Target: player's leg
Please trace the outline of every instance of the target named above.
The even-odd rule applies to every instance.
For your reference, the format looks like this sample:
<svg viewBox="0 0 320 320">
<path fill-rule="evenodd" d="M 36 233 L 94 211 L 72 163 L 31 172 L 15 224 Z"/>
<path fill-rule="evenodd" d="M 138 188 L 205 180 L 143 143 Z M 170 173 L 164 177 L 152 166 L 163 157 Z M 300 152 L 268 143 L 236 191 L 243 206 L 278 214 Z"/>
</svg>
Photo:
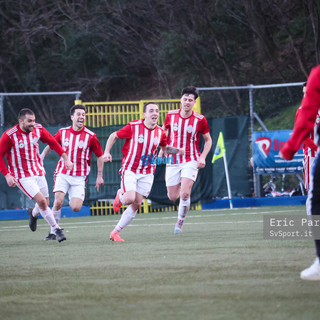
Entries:
<svg viewBox="0 0 320 320">
<path fill-rule="evenodd" d="M 135 185 L 132 184 L 133 179 L 124 179 L 129 180 L 125 184 L 127 188 L 131 189 L 135 186 L 135 197 L 134 201 L 130 204 L 122 214 L 121 218 L 116 226 L 110 235 L 110 239 L 114 241 L 124 241 L 119 235 L 120 231 L 132 222 L 135 217 L 138 210 L 142 203 L 143 199 L 149 195 L 152 185 L 154 177 L 152 174 L 144 175 L 138 174 L 134 174 L 135 178 Z M 131 183 L 128 182 L 131 181 Z"/>
<path fill-rule="evenodd" d="M 69 185 L 68 194 L 69 192 L 69 205 L 74 212 L 79 212 L 81 209 L 84 201 L 85 195 L 85 181 L 86 177 L 82 176 L 78 176 L 72 177 L 68 176 L 64 178 L 68 181 Z"/>
<path fill-rule="evenodd" d="M 177 234 L 182 233 L 183 228 L 183 224 L 186 218 L 188 212 L 190 208 L 190 196 L 192 187 L 194 183 L 194 181 L 188 178 L 183 177 L 182 179 L 181 177 L 181 184 L 180 201 L 178 211 L 178 218 L 175 227 L 174 233 Z"/>
<path fill-rule="evenodd" d="M 113 205 L 113 209 L 115 213 L 119 212 L 121 208 L 122 205 L 129 205 L 133 203 L 135 199 L 136 195 L 136 174 L 130 171 L 126 171 L 122 174 L 121 178 L 120 189 L 118 189 L 116 197 L 114 200 Z"/>
<path fill-rule="evenodd" d="M 196 161 L 191 161 L 186 163 L 182 166 L 181 175 L 181 181 L 180 200 L 178 212 L 178 217 L 174 232 L 176 234 L 182 233 L 183 225 L 190 207 L 190 197 L 192 188 L 195 181 L 197 177 L 198 172 L 197 165 Z"/>
<path fill-rule="evenodd" d="M 307 213 L 313 215 L 319 214 L 320 210 L 320 166 L 319 155 L 315 161 L 312 171 L 311 178 L 309 182 L 309 188 L 307 204 Z M 315 240 L 316 258 L 314 262 L 310 267 L 306 269 L 301 272 L 301 278 L 305 280 L 320 281 L 320 240 Z"/>
<path fill-rule="evenodd" d="M 165 174 L 165 178 L 167 190 L 167 194 L 169 199 L 174 202 L 178 199 L 180 195 L 181 185 L 181 172 L 182 168 L 181 165 L 173 165 L 167 164 Z"/>
</svg>

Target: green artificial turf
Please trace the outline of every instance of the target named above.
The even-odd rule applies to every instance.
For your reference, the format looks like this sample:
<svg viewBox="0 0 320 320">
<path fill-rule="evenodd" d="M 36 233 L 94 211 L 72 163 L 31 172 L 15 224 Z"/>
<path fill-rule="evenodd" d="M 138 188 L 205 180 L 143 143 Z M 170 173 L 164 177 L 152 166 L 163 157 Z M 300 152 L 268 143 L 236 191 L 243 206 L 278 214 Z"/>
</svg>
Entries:
<svg viewBox="0 0 320 320">
<path fill-rule="evenodd" d="M 263 214 L 305 214 L 305 206 L 290 206 L 285 207 L 268 207 L 221 210 L 190 211 L 185 222 L 184 233 L 180 235 L 173 235 L 177 212 L 142 214 L 137 216 L 133 223 L 120 233 L 126 242 L 118 243 L 109 241 L 109 235 L 120 216 L 106 216 L 62 219 L 60 224 L 64 229 L 68 240 L 61 243 L 54 241 L 43 241 L 49 229 L 43 220 L 39 219 L 37 232 L 30 232 L 27 220 L 0 221 L 0 239 L 1 249 L 0 272 L 0 301 L 1 319 L 78 319 L 273 319 L 320 319 L 319 298 L 320 282 L 308 282 L 300 280 L 300 271 L 312 263 L 315 256 L 313 240 L 263 240 Z"/>
</svg>

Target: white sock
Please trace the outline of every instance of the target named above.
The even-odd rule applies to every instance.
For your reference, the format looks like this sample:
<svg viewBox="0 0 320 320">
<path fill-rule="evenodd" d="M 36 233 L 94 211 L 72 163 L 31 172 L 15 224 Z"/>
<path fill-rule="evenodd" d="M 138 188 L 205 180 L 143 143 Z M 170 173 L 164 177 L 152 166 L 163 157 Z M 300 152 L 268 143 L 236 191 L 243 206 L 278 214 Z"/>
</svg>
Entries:
<svg viewBox="0 0 320 320">
<path fill-rule="evenodd" d="M 52 211 L 48 206 L 46 210 L 43 210 L 39 208 L 40 212 L 42 216 L 48 223 L 51 227 L 51 228 L 55 230 L 60 228 L 53 215 Z"/>
<path fill-rule="evenodd" d="M 178 212 L 178 219 L 176 224 L 176 228 L 177 227 L 181 229 L 182 227 L 187 214 L 190 208 L 190 197 L 186 200 L 180 199 L 179 207 Z"/>
<path fill-rule="evenodd" d="M 37 203 L 36 203 L 34 208 L 33 209 L 32 213 L 33 217 L 38 217 L 40 213 L 40 209 Z"/>
<path fill-rule="evenodd" d="M 122 214 L 121 218 L 118 223 L 114 229 L 115 231 L 119 232 L 131 222 L 134 218 L 136 216 L 137 210 L 135 211 L 133 210 L 131 204 Z"/>
<path fill-rule="evenodd" d="M 57 211 L 52 210 L 53 214 L 54 217 L 57 224 L 59 224 L 59 223 L 61 216 L 61 209 Z M 51 234 L 55 234 L 55 228 L 52 228 L 51 226 L 51 232 L 50 232 Z"/>
</svg>

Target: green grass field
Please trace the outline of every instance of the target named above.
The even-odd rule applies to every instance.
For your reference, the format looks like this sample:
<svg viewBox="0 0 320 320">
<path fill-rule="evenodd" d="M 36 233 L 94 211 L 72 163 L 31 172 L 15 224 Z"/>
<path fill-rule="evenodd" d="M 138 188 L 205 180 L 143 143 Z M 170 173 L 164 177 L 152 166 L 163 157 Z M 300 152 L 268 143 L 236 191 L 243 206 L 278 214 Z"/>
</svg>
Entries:
<svg viewBox="0 0 320 320">
<path fill-rule="evenodd" d="M 109 235 L 120 216 L 106 216 L 62 219 L 60 224 L 66 231 L 67 241 L 60 243 L 56 241 L 43 241 L 49 229 L 42 219 L 38 221 L 38 229 L 34 233 L 29 230 L 27 220 L 0 221 L 1 265 L 0 309 L 2 320 L 11 319 L 178 319 L 320 319 L 319 301 L 320 283 L 300 281 L 300 271 L 312 263 L 315 256 L 314 243 L 310 240 L 263 240 L 263 214 L 305 214 L 305 206 L 290 206 L 286 207 L 266 207 L 243 209 L 190 211 L 182 235 L 173 235 L 177 212 L 144 214 L 138 215 L 131 225 L 122 231 L 121 236 L 126 240 L 123 244 L 109 241 Z"/>
</svg>

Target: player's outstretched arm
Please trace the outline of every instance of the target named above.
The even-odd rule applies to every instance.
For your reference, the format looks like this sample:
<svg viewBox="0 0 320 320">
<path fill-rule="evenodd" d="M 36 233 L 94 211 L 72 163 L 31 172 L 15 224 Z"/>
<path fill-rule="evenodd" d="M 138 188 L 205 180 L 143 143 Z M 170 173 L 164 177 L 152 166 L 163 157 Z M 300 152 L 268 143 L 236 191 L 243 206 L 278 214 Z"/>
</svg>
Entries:
<svg viewBox="0 0 320 320">
<path fill-rule="evenodd" d="M 206 164 L 205 160 L 208 154 L 211 149 L 212 145 L 212 139 L 210 135 L 210 133 L 205 133 L 207 134 L 202 135 L 204 139 L 205 143 L 204 144 L 203 150 L 197 162 L 197 168 L 199 169 L 204 168 Z"/>
<path fill-rule="evenodd" d="M 102 186 L 104 185 L 103 174 L 103 164 L 104 166 L 103 156 L 102 156 L 97 159 L 97 170 L 96 187 L 97 191 L 99 191 L 100 186 Z"/>
<path fill-rule="evenodd" d="M 118 137 L 116 133 L 117 132 L 113 132 L 109 137 L 106 143 L 105 150 L 103 156 L 103 162 L 112 162 L 112 157 L 110 153 L 112 147 L 118 138 Z"/>
</svg>

